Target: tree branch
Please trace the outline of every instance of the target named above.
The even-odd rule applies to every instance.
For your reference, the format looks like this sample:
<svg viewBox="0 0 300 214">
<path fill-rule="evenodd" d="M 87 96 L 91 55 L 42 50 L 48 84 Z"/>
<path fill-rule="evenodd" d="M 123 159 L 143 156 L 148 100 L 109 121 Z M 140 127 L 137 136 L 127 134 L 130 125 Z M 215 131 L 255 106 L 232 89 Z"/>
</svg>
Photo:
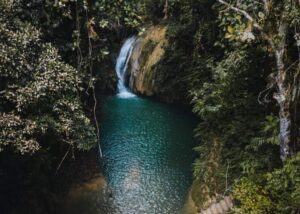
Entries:
<svg viewBox="0 0 300 214">
<path fill-rule="evenodd" d="M 264 4 L 264 9 L 267 14 L 269 14 L 270 10 L 270 1 L 268 0 L 263 0 Z"/>
<path fill-rule="evenodd" d="M 252 22 L 254 27 L 261 31 L 262 29 L 262 28 L 254 19 L 249 13 L 244 10 L 243 10 L 239 8 L 235 7 L 227 2 L 226 2 L 223 0 L 218 0 L 218 2 L 226 6 L 230 9 L 237 12 L 238 13 L 242 14 L 245 18 L 251 22 Z"/>
<path fill-rule="evenodd" d="M 169 18 L 168 17 L 168 0 L 165 0 L 165 3 L 163 12 L 165 13 L 164 18 L 165 19 Z"/>
<path fill-rule="evenodd" d="M 55 175 L 57 175 L 60 168 L 62 164 L 66 158 L 71 148 L 71 144 L 70 144 L 68 149 L 60 162 L 56 169 Z"/>
<path fill-rule="evenodd" d="M 88 61 L 90 73 L 90 83 L 87 89 L 91 88 L 93 93 L 94 106 L 93 107 L 93 115 L 96 128 L 96 133 L 99 147 L 100 158 L 102 158 L 102 151 L 100 143 L 100 133 L 99 124 L 97 118 L 96 111 L 97 105 L 97 101 L 94 83 L 93 80 L 93 67 L 92 50 L 93 52 L 91 38 L 88 34 L 88 48 L 89 46 L 88 53 Z M 88 22 L 88 11 L 89 10 L 85 9 L 86 18 L 86 22 Z"/>
<path fill-rule="evenodd" d="M 276 82 L 274 81 L 272 81 L 269 85 L 268 83 L 269 87 L 268 85 L 267 88 L 260 92 L 258 96 L 258 103 L 262 105 L 265 103 L 268 103 L 269 101 L 268 99 L 267 101 L 268 94 L 269 96 L 269 91 L 274 87 Z M 266 93 L 264 97 L 263 96 L 263 101 L 261 101 L 261 97 L 262 97 L 264 93 Z"/>
<path fill-rule="evenodd" d="M 225 186 L 226 184 L 225 190 L 223 194 L 223 199 L 225 196 L 227 191 L 229 190 L 228 185 L 228 174 L 229 166 L 229 162 L 227 159 L 227 167 L 225 176 L 226 180 L 225 181 Z"/>
</svg>

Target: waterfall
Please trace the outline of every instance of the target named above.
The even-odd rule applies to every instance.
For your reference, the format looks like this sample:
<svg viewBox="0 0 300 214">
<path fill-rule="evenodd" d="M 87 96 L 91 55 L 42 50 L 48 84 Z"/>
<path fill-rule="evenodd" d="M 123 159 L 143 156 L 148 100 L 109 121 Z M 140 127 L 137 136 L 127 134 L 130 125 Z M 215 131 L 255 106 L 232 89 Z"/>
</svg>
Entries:
<svg viewBox="0 0 300 214">
<path fill-rule="evenodd" d="M 128 90 L 125 85 L 125 77 L 128 66 L 128 62 L 129 62 L 135 40 L 136 40 L 135 36 L 128 38 L 124 43 L 120 51 L 116 64 L 115 69 L 118 76 L 118 96 L 125 98 L 132 97 L 136 96 Z"/>
</svg>

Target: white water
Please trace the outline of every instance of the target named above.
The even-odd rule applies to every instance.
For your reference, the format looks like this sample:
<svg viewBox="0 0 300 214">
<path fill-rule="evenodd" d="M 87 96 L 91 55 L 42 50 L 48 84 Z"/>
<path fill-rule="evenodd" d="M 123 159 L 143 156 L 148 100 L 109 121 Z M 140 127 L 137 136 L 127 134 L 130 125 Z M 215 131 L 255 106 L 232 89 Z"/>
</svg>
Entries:
<svg viewBox="0 0 300 214">
<path fill-rule="evenodd" d="M 121 49 L 118 57 L 117 60 L 115 68 L 116 71 L 118 76 L 118 96 L 124 98 L 128 98 L 136 96 L 135 94 L 131 93 L 125 85 L 125 75 L 128 67 L 128 63 L 131 55 L 132 53 L 133 46 L 136 39 L 134 36 L 129 38 L 124 42 L 124 43 Z"/>
</svg>

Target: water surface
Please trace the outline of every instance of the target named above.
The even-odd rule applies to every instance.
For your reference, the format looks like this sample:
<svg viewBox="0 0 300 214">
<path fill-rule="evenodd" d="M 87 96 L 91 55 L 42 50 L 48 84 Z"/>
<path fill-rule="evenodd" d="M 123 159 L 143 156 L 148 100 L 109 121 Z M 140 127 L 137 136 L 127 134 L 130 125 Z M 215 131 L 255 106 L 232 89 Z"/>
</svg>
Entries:
<svg viewBox="0 0 300 214">
<path fill-rule="evenodd" d="M 105 213 L 135 214 L 174 214 L 179 213 L 183 206 L 187 193 L 188 189 L 191 184 L 191 167 L 194 157 L 192 150 L 194 145 L 193 134 L 193 129 L 195 125 L 195 118 L 187 112 L 169 105 L 136 96 L 132 96 L 125 98 L 119 95 L 105 98 L 103 105 L 103 112 L 101 142 L 103 152 L 104 170 L 110 192 L 110 209 Z"/>
</svg>

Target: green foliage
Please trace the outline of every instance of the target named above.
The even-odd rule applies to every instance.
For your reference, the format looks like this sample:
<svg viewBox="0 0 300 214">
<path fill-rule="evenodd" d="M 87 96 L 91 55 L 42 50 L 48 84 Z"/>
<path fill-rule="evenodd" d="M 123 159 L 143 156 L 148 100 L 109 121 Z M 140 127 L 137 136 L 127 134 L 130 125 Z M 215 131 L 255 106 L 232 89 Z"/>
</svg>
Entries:
<svg viewBox="0 0 300 214">
<path fill-rule="evenodd" d="M 265 173 L 244 178 L 240 180 L 236 183 L 233 192 L 233 197 L 238 201 L 236 211 L 244 213 L 287 213 L 297 213 L 300 205 L 300 152 L 293 157 L 285 162 L 283 167 L 270 172 Z"/>
<path fill-rule="evenodd" d="M 235 199 L 241 201 L 242 205 L 242 208 L 238 209 L 236 209 L 237 212 L 253 214 L 261 214 L 270 213 L 270 209 L 272 206 L 272 202 L 269 197 L 268 199 L 267 193 L 263 187 L 259 185 L 257 185 L 253 182 L 246 178 L 242 178 L 244 179 L 241 179 L 239 184 L 235 185 L 234 192 Z"/>
<path fill-rule="evenodd" d="M 252 150 L 258 151 L 261 145 L 266 144 L 279 145 L 278 139 L 279 129 L 278 131 L 279 122 L 278 118 L 273 115 L 268 115 L 267 117 L 266 115 L 266 120 L 264 126 L 261 131 L 261 135 L 264 137 L 258 137 L 253 139 L 253 145 L 249 145 L 249 148 L 254 149 Z"/>
<path fill-rule="evenodd" d="M 155 19 L 159 18 L 163 18 L 164 15 L 163 14 L 164 1 L 162 0 L 153 0 L 155 1 L 148 0 L 144 0 L 145 3 L 144 4 L 146 14 L 150 17 Z"/>
<path fill-rule="evenodd" d="M 226 53 L 222 61 L 206 66 L 210 71 L 211 78 L 204 81 L 196 88 L 195 86 L 191 91 L 193 98 L 193 110 L 202 120 L 195 131 L 197 137 L 201 143 L 196 149 L 199 154 L 199 158 L 195 161 L 194 170 L 194 175 L 195 179 L 201 182 L 211 190 L 210 196 L 230 192 L 234 179 L 238 177 L 243 173 L 247 173 L 252 172 L 258 169 L 265 169 L 274 165 L 276 161 L 270 163 L 273 152 L 279 147 L 272 147 L 264 146 L 264 151 L 253 151 L 249 145 L 251 143 L 251 139 L 256 137 L 263 123 L 261 119 L 264 109 L 257 105 L 257 96 L 264 86 L 264 78 L 265 74 L 262 72 L 255 72 L 259 69 L 263 70 L 267 59 L 259 48 L 251 47 Z M 216 138 L 221 149 L 218 153 L 218 159 L 213 158 L 218 167 L 213 167 L 213 172 L 207 175 L 212 169 L 209 156 L 217 155 L 213 145 Z M 214 178 L 214 184 L 209 181 L 206 176 Z"/>
<path fill-rule="evenodd" d="M 115 26 L 132 28 L 136 28 L 140 26 L 141 22 L 141 18 L 139 10 L 141 9 L 142 5 L 139 1 L 135 0 L 126 1 L 124 0 L 115 1 L 103 0 L 97 0 L 94 5 L 94 9 L 102 14 L 101 20 L 99 20 L 99 25 L 103 28 L 108 27 L 112 28 Z"/>
<path fill-rule="evenodd" d="M 82 81 L 81 86 L 85 88 L 95 88 L 96 92 L 111 93 L 116 91 L 116 75 L 113 71 L 114 67 L 113 63 L 111 59 L 115 57 L 115 52 L 119 51 L 119 45 L 128 34 L 133 34 L 139 30 L 142 20 L 142 5 L 140 1 L 134 0 L 127 1 L 121 0 L 110 1 L 106 0 L 89 1 L 83 0 L 33 1 L 22 0 L 13 2 L 18 9 L 15 14 L 22 20 L 26 20 L 40 29 L 42 35 L 42 39 L 51 43 L 58 51 L 63 60 L 78 70 L 80 77 Z"/>
<path fill-rule="evenodd" d="M 78 94 L 79 91 L 80 77 L 74 68 L 62 62 L 57 50 L 49 44 L 40 42 L 40 33 L 30 23 L 25 23 L 14 17 L 15 13 L 15 8 L 7 5 L 1 5 L 0 30 L 0 70 L 1 90 L 0 101 L 3 108 L 1 113 L 0 120 L 1 133 L 0 142 L 0 149 L 10 148 L 23 154 L 27 152 L 32 153 L 39 149 L 45 142 L 40 140 L 47 134 L 52 133 L 52 139 L 47 142 L 62 142 L 67 143 L 79 148 L 88 148 L 95 144 L 96 140 L 95 130 L 92 126 L 90 121 L 85 115 L 82 108 L 80 98 Z"/>
<path fill-rule="evenodd" d="M 292 0 L 283 1 L 268 1 L 260 2 L 252 0 L 240 2 L 235 0 L 230 2 L 232 6 L 240 9 L 246 12 L 248 16 L 251 16 L 251 20 L 242 13 L 228 9 L 228 6 L 223 4 L 217 6 L 220 12 L 219 14 L 220 26 L 224 33 L 225 33 L 224 38 L 228 39 L 232 41 L 236 40 L 249 41 L 255 40 L 259 32 L 263 31 L 264 35 L 263 37 L 270 36 L 276 45 L 279 36 L 278 33 L 278 26 L 280 18 L 284 18 L 284 21 L 287 22 L 290 27 L 294 27 L 300 24 L 300 20 L 299 19 L 300 11 L 298 3 Z M 260 30 L 258 31 L 253 30 L 259 26 Z"/>
<path fill-rule="evenodd" d="M 5 147 L 9 146 L 10 147 L 14 147 L 15 150 L 20 152 L 21 154 L 28 153 L 26 152 L 32 153 L 36 151 L 40 148 L 40 146 L 36 139 L 29 137 L 30 136 L 37 131 L 38 128 L 36 122 L 31 120 L 25 119 L 21 119 L 21 118 L 14 114 L 5 114 L 1 113 L 0 118 L 1 137 L 0 138 L 0 151 L 2 151 Z"/>
<path fill-rule="evenodd" d="M 296 213 L 299 208 L 299 199 L 290 195 L 297 195 L 299 174 L 296 168 L 291 169 L 293 176 L 289 176 L 286 170 L 286 162 L 283 167 L 279 157 L 279 144 L 278 140 L 279 128 L 278 118 L 274 115 L 278 110 L 274 102 L 264 103 L 265 106 L 259 106 L 259 101 L 262 91 L 266 97 L 273 92 L 272 89 L 263 90 L 268 87 L 267 80 L 272 80 L 274 67 L 268 55 L 269 48 L 258 40 L 251 44 L 244 44 L 239 41 L 251 41 L 255 39 L 254 23 L 246 19 L 242 14 L 229 12 L 222 7 L 221 15 L 215 22 L 219 24 L 220 30 L 226 33 L 225 38 L 232 42 L 228 43 L 221 37 L 215 40 L 215 46 L 225 49 L 222 57 L 215 55 L 209 57 L 199 74 L 204 71 L 209 74 L 209 78 L 203 78 L 198 82 L 198 86 L 194 85 L 190 91 L 193 97 L 193 110 L 202 120 L 195 131 L 200 143 L 196 150 L 199 154 L 199 158 L 194 163 L 194 178 L 211 191 L 209 196 L 233 192 L 234 196 L 242 204 L 237 204 L 237 213 Z M 255 14 L 263 5 L 253 1 L 247 1 L 237 5 L 243 9 L 250 12 L 257 19 L 257 23 L 263 26 L 265 25 L 265 15 L 261 13 Z M 274 8 L 281 12 L 285 10 L 297 12 L 291 8 L 282 8 L 282 3 L 278 2 Z M 214 168 L 209 160 L 213 154 L 218 155 L 219 159 L 215 159 L 216 163 Z M 220 143 L 221 151 L 216 152 L 214 144 L 215 138 Z M 295 17 L 288 15 L 289 19 L 295 20 Z M 207 179 L 207 177 L 214 177 L 214 179 Z M 294 7 L 295 3 L 288 6 Z M 270 19 L 269 24 L 274 20 Z M 216 189 L 216 182 L 219 186 Z M 291 43 L 295 41 L 290 39 Z"/>
</svg>

